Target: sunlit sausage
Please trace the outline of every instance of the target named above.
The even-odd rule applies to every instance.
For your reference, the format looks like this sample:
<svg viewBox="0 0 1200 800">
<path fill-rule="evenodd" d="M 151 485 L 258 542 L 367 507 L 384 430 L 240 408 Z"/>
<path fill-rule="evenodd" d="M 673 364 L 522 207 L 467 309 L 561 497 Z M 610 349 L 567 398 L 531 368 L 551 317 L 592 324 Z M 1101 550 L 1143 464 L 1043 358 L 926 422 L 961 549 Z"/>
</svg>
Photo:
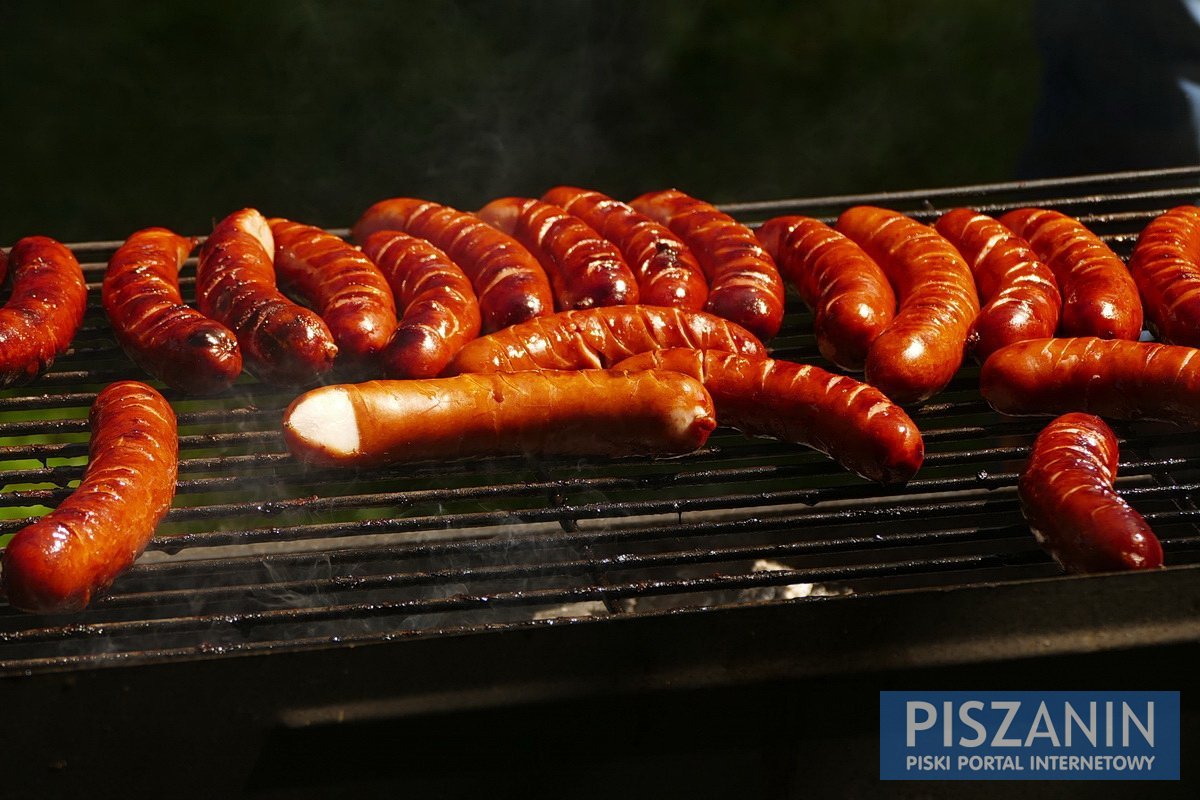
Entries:
<svg viewBox="0 0 1200 800">
<path fill-rule="evenodd" d="M 1200 209 L 1195 206 L 1182 206 L 1170 210 L 1152 221 L 1142 230 L 1127 267 L 1138 288 L 1149 327 L 1161 342 L 1200 347 Z"/>
</svg>

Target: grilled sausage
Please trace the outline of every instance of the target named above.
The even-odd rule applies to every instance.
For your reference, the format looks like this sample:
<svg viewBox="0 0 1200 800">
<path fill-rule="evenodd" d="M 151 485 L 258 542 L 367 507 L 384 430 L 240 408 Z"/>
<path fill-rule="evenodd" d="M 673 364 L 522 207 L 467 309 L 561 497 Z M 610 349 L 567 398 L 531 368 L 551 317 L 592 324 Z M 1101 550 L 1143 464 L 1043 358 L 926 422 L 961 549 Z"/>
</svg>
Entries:
<svg viewBox="0 0 1200 800">
<path fill-rule="evenodd" d="M 802 299 L 814 311 L 814 329 L 819 349 L 825 358 L 846 370 L 862 371 L 870 345 L 892 321 L 896 308 L 895 294 L 879 266 L 856 244 L 842 234 L 817 220 L 800 216 L 784 216 L 768 220 L 755 232 L 766 250 L 775 260 L 783 276 L 796 287 Z"/>
<path fill-rule="evenodd" d="M 82 322 L 86 306 L 86 286 L 81 268 L 70 250 L 53 239 L 42 236 L 32 236 L 18 240 L 6 259 L 12 280 L 12 293 L 0 312 L 0 388 L 28 383 L 49 369 L 56 357 L 66 351 Z"/>
<path fill-rule="evenodd" d="M 1141 232 L 1129 262 L 1128 269 L 1139 291 L 1149 326 L 1161 342 L 1200 347 L 1200 207 L 1183 206 L 1172 209 L 1153 220 Z"/>
<path fill-rule="evenodd" d="M 579 218 L 616 246 L 637 277 L 639 299 L 642 304 L 696 310 L 703 309 L 709 292 L 705 276 L 695 256 L 682 241 L 664 226 L 635 211 L 631 206 L 598 192 L 560 185 L 543 194 L 542 200 L 560 207 Z"/>
<path fill-rule="evenodd" d="M 439 374 L 457 351 L 465 344 L 479 335 L 481 324 L 480 310 L 468 278 L 443 252 L 424 240 L 396 231 L 378 231 L 368 236 L 363 245 L 363 252 L 380 268 L 403 312 L 403 317 L 381 359 L 384 373 L 389 378 L 430 378 Z"/>
<path fill-rule="evenodd" d="M 961 207 L 946 213 L 936 222 L 935 229 L 957 248 L 971 268 L 982 307 L 971 328 L 967 342 L 968 349 L 981 364 L 994 351 L 1008 344 L 1028 339 L 1052 337 L 1057 329 L 1062 305 L 1062 300 L 1054 274 L 1037 256 L 1025 241 L 994 219 Z"/>
<path fill-rule="evenodd" d="M 766 358 L 765 349 L 752 334 L 733 323 L 707 313 L 646 306 L 617 306 L 565 312 L 527 322 L 470 342 L 452 359 L 446 374 L 505 372 L 542 369 L 559 370 L 607 368 L 631 355 L 657 349 L 682 347 L 739 353 L 751 358 Z"/>
<path fill-rule="evenodd" d="M 110 259 L 102 285 L 103 306 L 118 343 L 139 367 L 172 387 L 189 394 L 204 394 L 218 392 L 228 388 L 242 372 L 242 357 L 235 335 L 228 328 L 185 305 L 179 289 L 178 272 L 196 242 L 164 228 L 148 228 L 132 234 Z"/>
<path fill-rule="evenodd" d="M 555 205 L 530 198 L 508 197 L 495 200 L 476 212 L 477 217 L 516 239 L 535 256 L 549 278 L 558 310 L 576 309 L 638 303 L 638 291 L 636 279 L 618 249 L 581 220 Z"/>
<path fill-rule="evenodd" d="M 352 232 L 354 240 L 361 243 L 372 233 L 379 230 L 396 230 L 425 239 L 446 253 L 469 277 L 479 302 L 485 331 L 493 331 L 553 312 L 553 298 L 546 274 L 533 255 L 514 239 L 472 215 L 430 202 L 411 198 L 396 198 L 379 202 L 369 208 L 356 223 Z"/>
<path fill-rule="evenodd" d="M 178 456 L 177 422 L 170 406 L 151 386 L 126 380 L 102 389 L 91 407 L 89 461 L 79 486 L 53 511 L 18 532 L 2 554 L 3 582 L 10 604 L 27 612 L 54 613 L 80 610 L 138 558 L 169 508 L 175 491 Z"/>
<path fill-rule="evenodd" d="M 996 411 L 1012 415 L 1059 414 L 1075 410 L 1118 419 L 1151 419 L 1184 423 L 1200 423 L 1200 351 L 1183 346 L 1081 337 L 1083 338 L 1030 340 L 1010 345 L 994 353 L 985 363 L 980 374 L 980 392 Z"/>
<path fill-rule="evenodd" d="M 614 456 L 687 453 L 701 446 L 715 427 L 711 398 L 696 380 L 674 373 L 612 373 L 604 371 L 556 372 L 542 371 L 491 375 L 469 375 L 425 380 L 387 381 L 321 387 L 297 398 L 284 413 L 284 438 L 291 453 L 302 461 L 326 465 L 361 467 L 403 461 L 520 454 L 547 455 Z"/>
<path fill-rule="evenodd" d="M 1002 224 L 1028 241 L 1036 253 L 1053 271 L 1063 298 L 1061 334 L 1068 337 L 1096 337 L 1138 340 L 1142 329 L 1143 314 L 1137 288 L 1123 261 L 1094 234 L 1079 222 L 1058 212 L 1033 208 L 1023 208 L 1006 213 L 999 219 Z"/>
<path fill-rule="evenodd" d="M 847 209 L 837 221 L 837 229 L 862 247 L 882 268 L 898 296 L 899 308 L 892 322 L 871 345 L 865 366 L 865 378 L 899 404 L 925 401 L 947 385 L 962 363 L 968 332 L 980 308 L 971 271 L 955 248 L 935 231 L 895 211 L 865 206 Z"/>
<path fill-rule="evenodd" d="M 828 455 L 853 473 L 882 483 L 905 482 L 915 474 L 923 461 L 923 442 L 919 430 L 904 410 L 887 399 L 880 391 L 852 378 L 833 374 L 814 366 L 769 359 L 753 359 L 730 353 L 684 349 L 671 349 L 644 353 L 617 363 L 615 370 L 657 369 L 683 373 L 700 380 L 712 396 L 719 424 L 730 426 L 752 436 L 762 435 L 808 446 Z"/>
<path fill-rule="evenodd" d="M 359 367 L 372 363 L 391 339 L 396 329 L 396 307 L 389 285 L 377 267 L 362 253 L 338 237 L 319 228 L 282 219 L 273 219 L 269 221 L 275 244 L 275 268 L 282 285 L 298 294 L 305 303 L 316 310 L 328 327 L 338 348 L 339 357 Z"/>
<path fill-rule="evenodd" d="M 1112 489 L 1118 466 L 1118 442 L 1110 427 L 1100 418 L 1084 413 L 1069 413 L 1054 420 L 1037 437 L 1028 463 L 1018 482 L 1022 510 L 1039 544 L 1068 571 L 1082 573 L 1162 567 L 1163 555 L 1160 543 L 1143 518 Z"/>
<path fill-rule="evenodd" d="M 332 366 L 337 350 L 329 329 L 317 314 L 290 301 L 277 289 L 273 264 L 274 242 L 268 223 L 255 209 L 244 209 L 230 215 L 218 224 L 201 249 L 197 268 L 196 285 L 199 311 L 233 330 L 241 348 L 246 367 L 265 382 L 287 385 L 312 383 Z"/>
<path fill-rule="evenodd" d="M 706 310 L 744 327 L 763 340 L 771 339 L 781 327 L 784 308 L 784 285 L 775 264 L 749 229 L 707 203 L 673 189 L 645 194 L 629 203 L 635 210 L 671 229 L 695 254 L 711 285 Z"/>
</svg>

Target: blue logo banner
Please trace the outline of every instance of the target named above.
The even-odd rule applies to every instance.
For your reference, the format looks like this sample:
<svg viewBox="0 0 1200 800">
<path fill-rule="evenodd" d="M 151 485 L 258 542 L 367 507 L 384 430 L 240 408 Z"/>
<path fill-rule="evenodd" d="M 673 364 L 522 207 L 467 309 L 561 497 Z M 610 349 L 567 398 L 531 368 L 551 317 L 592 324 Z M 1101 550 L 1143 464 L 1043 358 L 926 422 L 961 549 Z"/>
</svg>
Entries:
<svg viewBox="0 0 1200 800">
<path fill-rule="evenodd" d="M 998 691 L 963 692 L 880 691 L 880 779 L 885 780 L 1179 780 L 1180 767 L 1180 692 L 1020 692 Z"/>
</svg>

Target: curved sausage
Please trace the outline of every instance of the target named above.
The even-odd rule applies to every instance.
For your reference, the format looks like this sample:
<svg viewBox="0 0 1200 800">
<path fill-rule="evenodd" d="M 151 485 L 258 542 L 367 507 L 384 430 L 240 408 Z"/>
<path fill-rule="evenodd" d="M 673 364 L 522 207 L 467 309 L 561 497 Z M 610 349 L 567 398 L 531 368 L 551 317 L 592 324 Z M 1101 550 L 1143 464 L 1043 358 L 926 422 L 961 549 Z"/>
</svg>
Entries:
<svg viewBox="0 0 1200 800">
<path fill-rule="evenodd" d="M 396 231 L 378 231 L 368 236 L 363 245 L 363 252 L 378 266 L 403 311 L 403 317 L 381 359 L 384 373 L 389 378 L 429 378 L 438 375 L 462 346 L 479 335 L 481 324 L 480 310 L 468 278 L 443 252 L 424 240 Z"/>
<path fill-rule="evenodd" d="M 959 250 L 972 270 L 982 307 L 968 334 L 968 350 L 982 363 L 994 351 L 1008 344 L 1027 339 L 1052 337 L 1057 329 L 1062 305 L 1062 300 L 1054 274 L 1037 256 L 1027 242 L 991 217 L 961 207 L 946 213 L 935 223 L 935 229 Z"/>
<path fill-rule="evenodd" d="M 765 249 L 775 260 L 783 276 L 795 286 L 803 300 L 814 312 L 814 330 L 820 351 L 829 361 L 846 370 L 863 371 L 870 345 L 892 321 L 896 308 L 895 294 L 882 270 L 859 246 L 842 234 L 815 219 L 799 216 L 784 216 L 768 220 L 755 233 Z"/>
<path fill-rule="evenodd" d="M 82 322 L 87 303 L 87 290 L 81 267 L 69 249 L 49 237 L 33 236 L 18 240 L 6 258 L 12 281 L 12 291 L 8 300 L 0 310 L 0 388 L 28 383 L 49 369 L 56 357 L 66 351 Z"/>
<path fill-rule="evenodd" d="M 1200 422 L 1200 350 L 1182 346 L 1085 337 L 1079 338 L 1030 340 L 1010 345 L 991 355 L 980 372 L 980 392 L 995 410 L 1010 415 L 1058 414 L 1076 410 L 1118 419 L 1150 419 L 1186 423 Z"/>
<path fill-rule="evenodd" d="M 598 192 L 560 185 L 543 194 L 542 200 L 560 207 L 577 217 L 616 246 L 637 277 L 640 303 L 649 305 L 699 310 L 705 306 L 709 292 L 706 277 L 695 256 L 682 241 L 664 226 L 635 211 L 631 206 Z"/>
<path fill-rule="evenodd" d="M 713 206 L 673 189 L 643 194 L 629 203 L 636 211 L 666 226 L 679 237 L 697 257 L 710 282 L 710 291 L 706 310 L 744 327 L 764 341 L 779 333 L 784 309 L 784 286 L 776 266 L 750 230 Z"/>
<path fill-rule="evenodd" d="M 284 439 L 297 459 L 316 464 L 359 467 L 403 461 L 521 454 L 542 455 L 618 456 L 686 453 L 701 446 L 716 425 L 710 396 L 696 380 L 674 373 L 612 373 L 604 371 L 554 372 L 545 371 L 402 381 L 383 381 L 322 387 L 298 397 L 284 413 Z"/>
<path fill-rule="evenodd" d="M 338 350 L 329 329 L 317 314 L 290 301 L 277 289 L 273 264 L 274 242 L 268 223 L 257 210 L 244 209 L 230 215 L 218 224 L 201 249 L 197 268 L 196 287 L 199 308 L 202 313 L 230 328 L 236 335 L 247 368 L 263 381 L 286 385 L 310 384 L 331 368 Z"/>
<path fill-rule="evenodd" d="M 892 322 L 871 345 L 865 368 L 866 379 L 898 403 L 917 403 L 932 397 L 948 384 L 962 363 L 968 332 L 980 308 L 971 271 L 955 248 L 934 230 L 894 211 L 861 205 L 844 211 L 837 223 L 837 229 L 862 247 L 882 268 L 898 296 L 899 308 Z"/>
<path fill-rule="evenodd" d="M 549 278 L 558 310 L 565 310 L 638 303 L 637 281 L 617 248 L 582 221 L 557 206 L 530 198 L 508 197 L 495 200 L 476 212 L 476 216 L 516 239 L 537 258 Z"/>
<path fill-rule="evenodd" d="M 1054 273 L 1063 298 L 1061 334 L 1068 337 L 1097 336 L 1101 338 L 1138 339 L 1142 330 L 1143 314 L 1137 288 L 1123 261 L 1094 234 L 1076 220 L 1058 212 L 1033 208 L 1023 208 L 1006 213 L 998 220 L 1005 226 L 1028 241 L 1033 249 Z"/>
<path fill-rule="evenodd" d="M 3 552 L 3 582 L 10 604 L 27 612 L 54 613 L 80 610 L 135 561 L 146 546 L 173 500 L 178 460 L 177 422 L 170 406 L 157 391 L 140 382 L 126 381 L 112 384 L 100 392 L 90 410 L 91 435 L 89 461 L 78 488 L 53 511 L 18 532 Z"/>
<path fill-rule="evenodd" d="M 1019 494 L 1023 513 L 1040 545 L 1068 571 L 1082 573 L 1162 567 L 1163 555 L 1161 545 L 1144 519 L 1113 490 L 1118 463 L 1118 442 L 1110 427 L 1098 417 L 1081 413 L 1069 413 L 1054 420 L 1037 437 L 1029 461 L 1019 480 Z"/>
<path fill-rule="evenodd" d="M 762 435 L 808 446 L 828 455 L 850 471 L 869 479 L 885 483 L 905 482 L 913 476 L 922 464 L 924 449 L 920 431 L 903 409 L 888 400 L 880 391 L 850 377 L 833 374 L 814 366 L 769 359 L 751 359 L 735 354 L 684 349 L 671 349 L 644 353 L 617 363 L 614 370 L 670 370 L 699 379 L 712 396 L 719 424 L 730 426 L 752 436 Z"/>
<path fill-rule="evenodd" d="M 194 246 L 195 240 L 156 226 L 132 234 L 110 259 L 102 283 L 102 304 L 118 343 L 139 367 L 168 385 L 188 394 L 205 394 L 219 392 L 229 387 L 241 373 L 242 357 L 235 335 L 226 327 L 184 304 L 179 287 L 178 272 Z"/>
<path fill-rule="evenodd" d="M 1142 230 L 1127 267 L 1139 291 L 1149 326 L 1161 342 L 1200 347 L 1200 207 L 1183 206 L 1172 209 L 1153 220 Z"/>
<path fill-rule="evenodd" d="M 389 285 L 379 270 L 366 256 L 340 238 L 317 227 L 276 218 L 269 221 L 275 244 L 275 269 L 282 285 L 298 294 L 305 304 L 315 309 L 328 327 L 338 348 L 339 356 L 356 365 L 370 364 L 390 341 L 396 328 L 396 308 Z"/>
<path fill-rule="evenodd" d="M 479 302 L 485 331 L 493 331 L 553 312 L 553 298 L 546 274 L 533 255 L 514 239 L 474 216 L 445 206 L 414 198 L 396 198 L 378 202 L 369 208 L 355 224 L 351 235 L 360 243 L 377 230 L 396 230 L 425 239 L 446 253 L 469 277 Z"/>
<path fill-rule="evenodd" d="M 656 349 L 682 347 L 739 353 L 751 358 L 766 358 L 765 348 L 752 334 L 731 322 L 707 313 L 646 306 L 617 306 L 564 312 L 530 321 L 472 341 L 458 353 L 447 368 L 446 374 L 506 372 L 543 369 L 560 370 L 606 368 L 632 355 Z"/>
</svg>

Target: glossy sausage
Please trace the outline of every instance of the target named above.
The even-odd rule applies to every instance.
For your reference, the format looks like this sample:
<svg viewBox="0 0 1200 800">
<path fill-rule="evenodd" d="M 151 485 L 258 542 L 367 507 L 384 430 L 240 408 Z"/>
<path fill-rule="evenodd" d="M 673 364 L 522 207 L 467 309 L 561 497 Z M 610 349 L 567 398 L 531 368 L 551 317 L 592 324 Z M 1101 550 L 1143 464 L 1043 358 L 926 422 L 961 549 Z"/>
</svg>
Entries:
<svg viewBox="0 0 1200 800">
<path fill-rule="evenodd" d="M 184 304 L 179 287 L 179 270 L 196 242 L 164 228 L 148 228 L 132 234 L 110 259 L 102 284 L 102 304 L 118 343 L 139 367 L 168 385 L 188 394 L 209 394 L 227 389 L 241 373 L 242 357 L 234 332 Z"/>
<path fill-rule="evenodd" d="M 980 392 L 996 411 L 1012 415 L 1062 414 L 1073 410 L 1118 419 L 1151 419 L 1184 423 L 1200 423 L 1200 351 L 1182 346 L 1084 337 L 1080 338 L 1027 340 L 1000 349 L 985 362 L 980 375 Z"/>
<path fill-rule="evenodd" d="M 28 383 L 49 369 L 55 358 L 67 350 L 83 319 L 87 298 L 87 291 L 81 267 L 69 249 L 51 238 L 40 236 L 31 236 L 19 240 L 8 255 L 7 260 L 12 282 L 12 290 L 8 300 L 0 310 L 0 388 Z"/>
<path fill-rule="evenodd" d="M 439 374 L 458 350 L 480 334 L 481 322 L 480 310 L 469 279 L 445 254 L 427 241 L 396 231 L 378 231 L 368 236 L 363 245 L 363 253 L 376 264 L 387 281 L 402 311 L 402 319 L 381 359 L 384 375 L 390 378 L 430 378 Z"/>
<path fill-rule="evenodd" d="M 644 194 L 629 203 L 636 211 L 666 226 L 680 238 L 697 257 L 711 285 L 706 310 L 742 326 L 763 340 L 771 339 L 781 327 L 784 308 L 784 286 L 776 266 L 750 230 L 709 204 L 673 189 Z"/>
<path fill-rule="evenodd" d="M 480 306 L 485 331 L 493 331 L 553 312 L 553 298 L 546 274 L 535 258 L 517 241 L 474 216 L 434 203 L 412 198 L 395 198 L 379 202 L 369 208 L 356 223 L 352 232 L 354 240 L 361 243 L 373 232 L 381 230 L 396 230 L 425 239 L 443 251 L 470 279 Z"/>
<path fill-rule="evenodd" d="M 826 454 L 855 474 L 883 483 L 906 482 L 921 466 L 924 450 L 920 431 L 903 409 L 888 400 L 879 390 L 846 376 L 836 375 L 814 366 L 769 359 L 752 359 L 729 353 L 683 349 L 671 349 L 640 354 L 617 364 L 614 370 L 666 370 L 683 373 L 700 380 L 713 398 L 718 422 L 754 436 L 769 436 L 789 442 L 806 445 Z"/>
<path fill-rule="evenodd" d="M 991 217 L 961 207 L 946 213 L 936 222 L 935 229 L 957 248 L 971 268 L 982 307 L 968 334 L 968 349 L 981 363 L 997 349 L 1017 341 L 1054 336 L 1059 322 L 1062 300 L 1054 274 L 1023 239 Z"/>
<path fill-rule="evenodd" d="M 637 277 L 639 300 L 642 304 L 698 310 L 705 306 L 709 292 L 706 278 L 695 256 L 681 240 L 667 228 L 636 211 L 629 205 L 598 192 L 560 185 L 546 192 L 541 200 L 561 207 L 574 215 L 615 245 Z"/>
<path fill-rule="evenodd" d="M 56 509 L 18 532 L 3 552 L 3 584 L 10 604 L 24 611 L 54 613 L 80 610 L 138 558 L 170 507 L 175 490 L 178 459 L 177 421 L 169 404 L 151 386 L 127 380 L 110 385 L 100 392 L 90 410 L 91 437 L 88 464 L 78 487 Z"/>
<path fill-rule="evenodd" d="M 516 239 L 535 256 L 549 278 L 558 310 L 566 310 L 638 303 L 638 289 L 636 279 L 618 249 L 581 220 L 557 206 L 530 198 L 508 197 L 495 200 L 476 212 L 476 216 Z"/>
<path fill-rule="evenodd" d="M 543 369 L 560 370 L 606 368 L 632 355 L 651 350 L 678 347 L 734 352 L 753 358 L 766 358 L 765 348 L 752 334 L 731 322 L 707 313 L 646 306 L 617 306 L 588 310 L 564 312 L 530 321 L 470 342 L 453 359 L 447 369 L 447 374 L 506 372 Z"/>
<path fill-rule="evenodd" d="M 1153 220 L 1142 230 L 1127 267 L 1138 288 L 1149 327 L 1161 342 L 1200 347 L 1200 209 L 1195 206 L 1183 206 L 1172 209 Z"/>
<path fill-rule="evenodd" d="M 337 351 L 331 332 L 317 314 L 290 301 L 278 290 L 273 262 L 274 242 L 267 221 L 254 209 L 244 209 L 230 215 L 218 224 L 201 249 L 197 268 L 196 287 L 199 308 L 201 312 L 231 329 L 237 337 L 246 367 L 264 382 L 287 385 L 312 383 L 331 368 Z"/>
<path fill-rule="evenodd" d="M 871 345 L 865 368 L 866 380 L 898 403 L 917 403 L 932 397 L 947 385 L 961 365 L 970 328 L 980 309 L 971 270 L 956 249 L 933 229 L 894 211 L 861 205 L 844 211 L 837 223 L 837 229 L 855 242 L 883 269 L 898 297 L 899 308 L 892 322 Z"/>
<path fill-rule="evenodd" d="M 1110 427 L 1097 417 L 1081 413 L 1069 413 L 1051 422 L 1038 436 L 1029 461 L 1019 480 L 1019 493 L 1022 510 L 1039 544 L 1068 571 L 1084 573 L 1162 567 L 1163 555 L 1161 545 L 1144 519 L 1113 490 L 1118 463 L 1118 442 Z"/>
<path fill-rule="evenodd" d="M 616 456 L 687 453 L 701 446 L 716 425 L 710 396 L 696 380 L 674 373 L 612 373 L 605 371 L 552 372 L 541 371 L 510 374 L 470 375 L 425 380 L 383 381 L 322 387 L 298 397 L 284 413 L 284 437 L 290 451 L 298 460 L 323 465 L 362 467 L 395 462 L 500 455 L 551 455 Z"/>
<path fill-rule="evenodd" d="M 755 233 L 765 249 L 775 260 L 783 276 L 795 286 L 802 299 L 814 311 L 814 331 L 820 351 L 826 359 L 846 370 L 863 371 L 870 345 L 892 321 L 896 308 L 895 294 L 882 270 L 858 245 L 842 234 L 815 219 L 799 216 L 784 216 L 768 220 Z"/>
<path fill-rule="evenodd" d="M 1096 236 L 1078 221 L 1059 212 L 1033 208 L 1023 208 L 1006 213 L 1000 219 L 1001 223 L 1029 242 L 1033 249 L 1054 273 L 1063 299 L 1061 334 L 1068 337 L 1096 337 L 1138 340 L 1142 329 L 1143 314 L 1137 288 L 1123 261 Z"/>
<path fill-rule="evenodd" d="M 338 348 L 339 358 L 359 367 L 372 363 L 391 339 L 396 327 L 396 306 L 386 280 L 369 258 L 340 238 L 317 227 L 280 219 L 271 219 L 269 223 L 275 243 L 275 268 L 281 284 L 298 295 L 305 304 L 316 310 L 328 327 Z"/>
</svg>

